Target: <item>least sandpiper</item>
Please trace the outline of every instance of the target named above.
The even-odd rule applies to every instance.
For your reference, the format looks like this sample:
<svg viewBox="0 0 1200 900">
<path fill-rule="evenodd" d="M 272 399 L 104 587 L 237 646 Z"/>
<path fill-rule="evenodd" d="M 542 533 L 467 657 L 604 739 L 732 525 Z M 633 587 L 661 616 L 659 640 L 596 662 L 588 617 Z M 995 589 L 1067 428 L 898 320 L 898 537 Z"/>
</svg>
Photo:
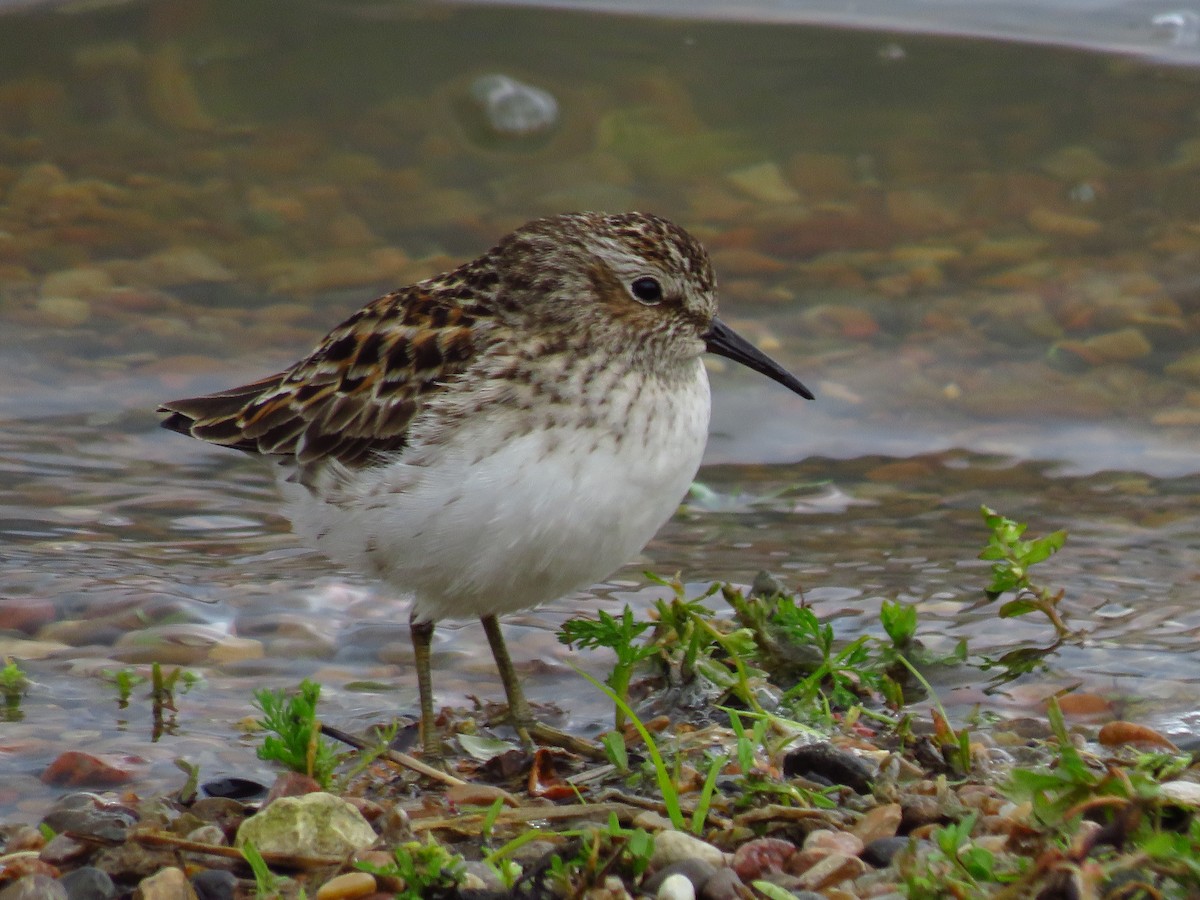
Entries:
<svg viewBox="0 0 1200 900">
<path fill-rule="evenodd" d="M 328 334 L 310 355 L 278 374 L 216 394 L 165 403 L 165 427 L 200 439 L 276 459 L 283 464 L 281 483 L 296 532 L 333 559 L 412 594 L 411 618 L 425 751 L 437 755 L 429 648 L 435 622 L 445 618 L 480 617 L 507 694 L 510 720 L 524 743 L 553 732 L 534 721 L 503 641 L 497 615 L 535 606 L 597 582 L 638 553 L 676 509 L 700 465 L 710 417 L 710 389 L 701 356 L 706 350 L 745 365 L 809 399 L 812 395 L 798 380 L 716 317 L 716 285 L 708 254 L 684 229 L 652 214 L 558 215 L 525 224 L 473 262 L 375 299 Z"/>
</svg>

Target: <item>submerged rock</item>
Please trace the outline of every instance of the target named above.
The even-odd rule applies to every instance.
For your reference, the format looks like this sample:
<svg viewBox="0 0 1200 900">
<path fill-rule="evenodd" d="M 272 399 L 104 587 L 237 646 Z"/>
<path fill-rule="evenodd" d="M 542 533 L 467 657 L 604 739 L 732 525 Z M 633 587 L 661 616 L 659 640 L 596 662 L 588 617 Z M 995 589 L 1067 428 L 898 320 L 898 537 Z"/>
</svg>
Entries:
<svg viewBox="0 0 1200 900">
<path fill-rule="evenodd" d="M 469 92 L 471 99 L 482 112 L 487 125 L 494 134 L 504 137 L 524 138 L 549 131 L 557 125 L 559 120 L 558 102 L 549 92 L 501 74 L 490 74 L 478 78 L 470 85 Z"/>
</svg>

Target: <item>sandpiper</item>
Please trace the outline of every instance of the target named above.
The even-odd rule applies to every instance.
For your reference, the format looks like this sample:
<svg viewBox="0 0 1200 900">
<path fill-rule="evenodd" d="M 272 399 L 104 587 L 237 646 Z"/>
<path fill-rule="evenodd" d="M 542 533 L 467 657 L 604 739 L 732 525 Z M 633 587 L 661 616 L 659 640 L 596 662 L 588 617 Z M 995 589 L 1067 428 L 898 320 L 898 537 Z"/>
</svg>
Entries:
<svg viewBox="0 0 1200 900">
<path fill-rule="evenodd" d="M 437 753 L 430 655 L 434 623 L 445 618 L 480 617 L 508 697 L 510 721 L 525 744 L 565 736 L 536 722 L 508 655 L 497 616 L 549 601 L 604 578 L 639 552 L 676 509 L 699 467 L 710 420 L 710 388 L 701 357 L 705 350 L 741 363 L 809 399 L 813 396 L 796 378 L 717 318 L 716 283 L 707 252 L 687 231 L 655 215 L 575 213 L 534 220 L 503 238 L 493 249 L 454 270 L 394 291 L 368 304 L 330 332 L 308 356 L 278 374 L 213 395 L 164 403 L 165 427 L 203 440 L 279 460 L 289 515 L 298 534 L 333 559 L 412 594 L 411 627 L 420 696 L 423 747 L 429 756 Z"/>
</svg>

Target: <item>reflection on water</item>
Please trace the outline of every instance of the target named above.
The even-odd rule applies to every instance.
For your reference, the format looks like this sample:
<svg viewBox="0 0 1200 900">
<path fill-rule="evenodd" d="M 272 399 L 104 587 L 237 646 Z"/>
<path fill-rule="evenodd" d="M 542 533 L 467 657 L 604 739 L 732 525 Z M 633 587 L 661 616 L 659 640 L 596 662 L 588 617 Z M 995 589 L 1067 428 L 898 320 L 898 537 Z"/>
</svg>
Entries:
<svg viewBox="0 0 1200 900">
<path fill-rule="evenodd" d="M 265 465 L 160 431 L 155 403 L 247 381 L 284 366 L 373 294 L 454 265 L 531 216 L 580 208 L 648 208 L 681 221 L 710 245 L 722 284 L 723 315 L 817 389 L 808 405 L 746 375 L 714 369 L 714 436 L 702 485 L 652 547 L 605 586 L 508 621 L 532 700 L 558 701 L 581 731 L 600 727 L 606 707 L 566 666 L 605 671 L 603 655 L 568 653 L 552 632 L 571 613 L 656 599 L 641 569 L 746 583 L 765 568 L 804 593 L 846 638 L 874 630 L 884 598 L 919 604 L 924 641 L 936 650 L 966 639 L 977 659 L 1048 639 L 1042 623 L 1021 618 L 997 630 L 994 607 L 981 604 L 981 502 L 1044 531 L 1069 529 L 1067 550 L 1044 566 L 1087 638 L 1050 656 L 1048 666 L 992 693 L 975 667 L 936 675 L 946 703 L 1033 712 L 1048 693 L 1078 682 L 1122 713 L 1170 723 L 1195 711 L 1198 432 L 1200 428 L 1199 125 L 1194 115 L 1195 73 L 1080 53 L 918 37 L 737 24 L 612 19 L 561 12 L 404 6 L 373 19 L 362 6 L 212 2 L 5 15 L 0 33 L 0 582 L 0 653 L 20 658 L 35 682 L 0 745 L 0 814 L 46 802 L 35 774 L 65 743 L 140 755 L 147 785 L 176 785 L 175 756 L 194 757 L 207 775 L 256 772 L 252 750 L 229 739 L 255 688 L 319 678 L 349 727 L 416 706 L 404 601 L 296 546 Z M 436 684 L 443 703 L 500 694 L 476 625 L 439 629 Z M 155 743 L 144 686 L 120 709 L 113 673 L 157 662 L 193 668 L 203 679 L 180 698 L 174 726 Z M 543 92 L 537 129 L 497 124 L 530 121 L 516 85 Z"/>
</svg>

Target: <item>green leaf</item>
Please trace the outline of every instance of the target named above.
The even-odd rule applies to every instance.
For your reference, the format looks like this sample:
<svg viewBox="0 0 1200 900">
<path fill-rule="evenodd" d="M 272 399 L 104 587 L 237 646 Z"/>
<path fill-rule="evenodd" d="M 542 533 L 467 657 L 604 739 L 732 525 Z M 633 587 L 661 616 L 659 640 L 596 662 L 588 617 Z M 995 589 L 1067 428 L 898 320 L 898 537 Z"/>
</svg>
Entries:
<svg viewBox="0 0 1200 900">
<path fill-rule="evenodd" d="M 1021 560 L 1026 567 L 1042 561 L 1057 552 L 1064 545 L 1067 535 L 1066 530 L 1060 530 L 1031 542 L 1028 550 L 1021 555 Z"/>
<path fill-rule="evenodd" d="M 1016 599 L 1003 604 L 998 611 L 998 615 L 1002 618 L 1009 618 L 1021 616 L 1038 610 L 1038 606 L 1026 600 Z"/>
</svg>

